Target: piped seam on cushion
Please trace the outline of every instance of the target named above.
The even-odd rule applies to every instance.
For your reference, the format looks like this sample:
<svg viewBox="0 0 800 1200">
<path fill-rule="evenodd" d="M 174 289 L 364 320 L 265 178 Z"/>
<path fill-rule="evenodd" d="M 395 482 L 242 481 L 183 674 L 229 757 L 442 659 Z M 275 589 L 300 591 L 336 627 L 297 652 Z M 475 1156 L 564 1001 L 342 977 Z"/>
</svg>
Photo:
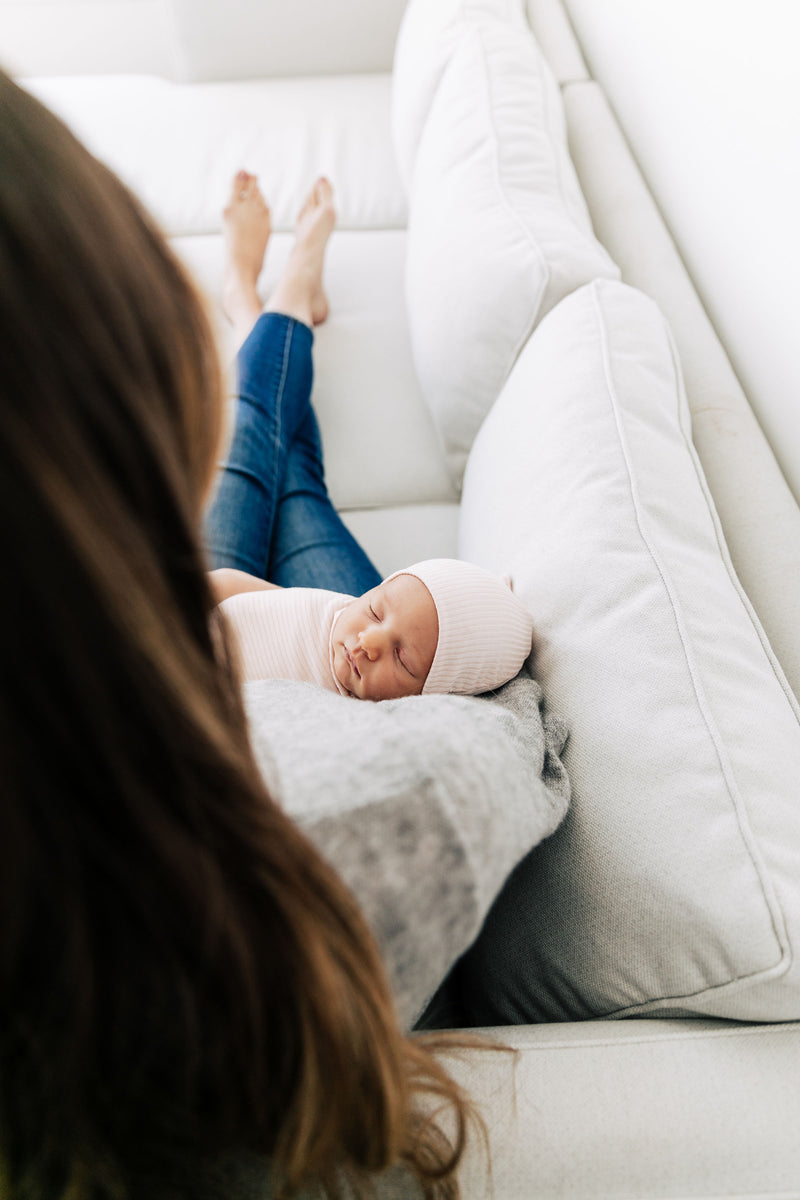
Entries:
<svg viewBox="0 0 800 1200">
<path fill-rule="evenodd" d="M 407 181 L 405 178 L 397 151 L 397 142 L 395 142 L 395 158 L 403 181 L 406 198 L 409 202 L 413 193 L 420 147 L 430 115 L 433 110 L 454 52 L 443 58 L 430 95 L 426 114 L 418 127 L 413 147 Z M 450 29 L 452 33 L 454 46 L 457 45 L 458 30 L 460 25 L 465 32 L 469 27 L 464 17 L 466 3 L 462 3 L 461 14 L 453 19 Z M 392 122 L 394 122 L 396 75 L 398 68 L 397 47 L 401 46 L 401 38 L 403 31 L 402 26 L 395 49 L 395 59 L 392 70 Z M 439 37 L 444 36 L 441 30 Z"/>
<path fill-rule="evenodd" d="M 695 446 L 685 423 L 685 415 L 689 412 L 688 403 L 679 407 L 678 418 L 681 431 L 700 487 L 705 499 L 721 558 L 729 579 L 756 634 L 777 681 L 784 693 L 800 730 L 800 706 L 779 662 L 758 616 L 743 587 L 733 564 L 717 510 L 712 496 Z M 674 365 L 679 364 L 679 356 L 671 330 L 666 328 Z M 682 374 L 678 369 L 677 377 L 682 380 Z M 711 408 L 700 411 L 713 411 Z M 728 411 L 722 406 L 721 411 Z"/>
<path fill-rule="evenodd" d="M 579 237 L 586 238 L 588 230 L 582 228 L 573 215 L 573 203 L 564 177 L 562 156 L 556 150 L 561 143 L 568 157 L 566 126 L 555 128 L 556 124 L 549 99 L 546 76 L 551 71 L 534 36 L 527 28 L 517 30 L 521 41 L 527 42 L 532 52 L 539 59 L 539 69 L 536 74 L 540 97 L 542 117 L 541 125 L 553 150 L 552 159 L 554 175 L 562 210 Z M 484 39 L 485 35 L 494 31 L 491 25 L 474 30 L 480 51 L 489 102 L 487 108 L 494 148 L 495 176 L 498 190 L 505 208 L 521 228 L 530 244 L 534 246 L 543 266 L 544 280 L 536 308 L 535 325 L 543 298 L 551 281 L 550 269 L 539 243 L 526 222 L 519 214 L 508 198 L 502 179 L 500 164 L 500 149 L 502 142 L 498 134 L 494 119 L 495 107 L 491 84 L 491 74 L 488 64 L 488 53 Z"/>
<path fill-rule="evenodd" d="M 669 1002 L 715 993 L 746 981 L 750 983 L 786 973 L 792 964 L 792 953 L 787 937 L 783 913 L 769 881 L 747 820 L 747 811 L 735 780 L 723 740 L 712 715 L 690 646 L 690 640 L 681 611 L 681 606 L 660 556 L 646 531 L 646 524 L 626 439 L 610 361 L 608 335 L 600 304 L 599 293 L 605 282 L 599 280 L 589 285 L 600 337 L 604 376 L 628 479 L 638 531 L 662 582 L 672 611 L 698 708 L 715 751 L 728 794 L 733 806 L 741 838 L 758 880 L 780 955 L 776 964 L 700 990 L 694 993 L 671 997 L 662 997 L 616 1011 L 617 1015 L 665 1005 Z M 674 371 L 678 364 L 670 343 L 670 354 Z M 675 391 L 683 395 L 680 372 L 676 381 L 681 387 Z"/>
<path fill-rule="evenodd" d="M 717 1000 L 731 994 L 735 997 L 744 985 L 749 988 L 785 976 L 790 969 L 793 961 L 793 955 L 789 951 L 784 960 L 783 956 L 774 966 L 744 975 L 737 975 L 723 983 L 706 986 L 693 992 L 661 997 L 601 1013 L 596 1014 L 595 1019 L 607 1019 L 612 1020 L 658 1012 L 674 1012 L 680 1015 L 697 1014 L 697 1010 L 687 1009 L 688 1002 L 710 998 Z M 719 1012 L 707 1014 L 712 1019 L 719 1018 Z M 746 1019 L 739 1016 L 731 1019 Z M 779 1018 L 778 1024 L 786 1018 Z M 754 1019 L 765 1020 L 762 1016 Z"/>
<path fill-rule="evenodd" d="M 523 348 L 529 339 L 538 322 L 543 300 L 550 283 L 551 275 L 549 266 L 539 243 L 508 198 L 502 180 L 500 168 L 500 140 L 495 123 L 491 80 L 486 49 L 482 39 L 477 37 L 488 102 L 487 107 L 489 125 L 493 142 L 493 157 L 495 180 L 499 196 L 506 211 L 522 232 L 523 236 L 537 257 L 541 268 L 541 279 L 531 310 L 531 318 L 513 349 L 510 361 L 500 387 L 504 385 Z M 492 397 L 493 405 L 497 396 Z"/>
<path fill-rule="evenodd" d="M 755 1025 L 737 1025 L 732 1028 L 701 1029 L 696 1031 L 662 1032 L 650 1036 L 646 1035 L 602 1038 L 596 1036 L 572 1040 L 558 1039 L 548 1039 L 538 1043 L 527 1043 L 513 1047 L 516 1053 L 559 1051 L 573 1051 L 617 1049 L 624 1051 L 627 1047 L 643 1045 L 657 1047 L 668 1044 L 724 1039 L 748 1039 L 754 1037 L 771 1037 L 777 1034 L 784 1034 L 794 1039 L 798 1036 L 798 1022 L 788 1021 Z M 667 1026 L 669 1022 L 661 1020 L 659 1026 Z M 499 1030 L 506 1028 L 500 1025 Z"/>
<path fill-rule="evenodd" d="M 504 19 L 496 14 L 487 14 L 480 0 L 462 0 L 459 11 L 444 29 L 439 31 L 439 39 L 448 37 L 452 38 L 451 53 L 443 58 L 438 74 L 431 92 L 426 116 L 419 127 L 414 147 L 407 185 L 404 187 L 408 198 L 414 190 L 414 181 L 419 149 L 428 119 L 435 106 L 438 94 L 451 61 L 458 49 L 461 36 L 473 31 L 479 34 L 484 23 L 501 23 Z M 511 28 L 515 25 L 514 14 L 511 2 L 507 6 L 507 15 L 505 19 Z M 392 68 L 392 75 L 396 69 L 396 50 L 395 61 Z M 523 21 L 523 28 L 529 29 L 527 21 Z M 397 46 L 402 35 L 398 34 Z"/>
<path fill-rule="evenodd" d="M 548 96 L 547 77 L 550 73 L 550 68 L 541 49 L 532 32 L 529 32 L 528 39 L 540 62 L 540 69 L 538 74 L 539 88 L 542 99 L 543 124 L 550 142 L 555 146 L 562 143 L 567 154 L 567 137 L 565 116 L 556 132 L 554 117 Z M 555 172 L 559 195 L 564 212 L 568 215 L 571 222 L 579 230 L 573 214 L 573 203 L 568 193 L 563 173 L 563 164 L 560 154 L 554 153 Z M 554 87 L 560 99 L 561 95 L 554 80 Z"/>
<path fill-rule="evenodd" d="M 728 579 L 761 646 L 765 657 L 800 729 L 800 708 L 758 617 L 735 571 L 716 507 L 686 422 L 691 415 L 686 397 L 679 355 L 671 330 L 665 320 L 665 329 L 677 385 L 676 393 L 679 398 L 677 413 L 678 425 L 711 521 L 718 551 Z M 768 873 L 764 865 L 762 883 L 774 904 L 773 913 L 777 912 L 780 917 L 779 941 L 785 946 L 786 972 L 791 969 L 794 959 L 793 947 L 787 933 L 784 914 Z M 758 863 L 763 862 L 754 837 L 750 856 Z M 745 843 L 753 836 L 747 820 L 745 828 L 740 827 Z"/>
</svg>

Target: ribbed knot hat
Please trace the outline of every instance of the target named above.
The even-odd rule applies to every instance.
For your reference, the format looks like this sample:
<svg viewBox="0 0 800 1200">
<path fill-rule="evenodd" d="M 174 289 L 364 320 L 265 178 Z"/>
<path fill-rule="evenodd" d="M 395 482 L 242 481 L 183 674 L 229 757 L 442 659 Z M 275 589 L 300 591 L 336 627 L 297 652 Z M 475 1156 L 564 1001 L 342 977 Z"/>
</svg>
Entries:
<svg viewBox="0 0 800 1200">
<path fill-rule="evenodd" d="M 389 579 L 404 574 L 415 576 L 425 585 L 435 604 L 439 623 L 438 642 L 432 665 L 422 690 L 424 694 L 439 693 L 477 694 L 497 688 L 517 674 L 532 647 L 533 618 L 505 581 L 473 564 L 453 559 L 430 559 L 396 572 Z"/>
</svg>

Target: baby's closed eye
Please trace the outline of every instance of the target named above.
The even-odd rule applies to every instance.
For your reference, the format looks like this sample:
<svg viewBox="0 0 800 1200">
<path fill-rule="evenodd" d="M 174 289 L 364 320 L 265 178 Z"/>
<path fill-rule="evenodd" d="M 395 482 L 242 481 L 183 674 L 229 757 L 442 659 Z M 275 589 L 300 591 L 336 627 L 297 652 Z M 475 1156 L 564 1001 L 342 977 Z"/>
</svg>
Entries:
<svg viewBox="0 0 800 1200">
<path fill-rule="evenodd" d="M 416 679 L 417 677 L 403 657 L 399 646 L 395 651 L 396 656 L 401 665 L 404 669 L 411 677 Z"/>
</svg>

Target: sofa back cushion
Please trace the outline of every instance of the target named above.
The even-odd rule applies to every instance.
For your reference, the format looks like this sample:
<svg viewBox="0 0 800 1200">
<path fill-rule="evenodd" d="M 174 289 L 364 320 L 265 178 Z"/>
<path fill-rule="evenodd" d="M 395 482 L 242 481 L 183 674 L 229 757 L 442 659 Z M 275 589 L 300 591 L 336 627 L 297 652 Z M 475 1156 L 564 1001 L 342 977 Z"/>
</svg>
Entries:
<svg viewBox="0 0 800 1200">
<path fill-rule="evenodd" d="M 493 571 L 511 571 L 517 592 L 535 615 L 537 675 L 572 731 L 564 758 L 573 786 L 573 806 L 563 827 L 515 872 L 460 970 L 459 989 L 478 1023 L 667 1013 L 763 1020 L 800 1019 L 800 711 L 730 563 L 723 536 L 691 438 L 680 370 L 667 326 L 653 302 L 623 284 L 600 281 L 563 300 L 537 328 L 475 442 L 464 481 L 460 552 Z"/>
<path fill-rule="evenodd" d="M 234 173 L 243 166 L 256 175 L 270 205 L 273 229 L 294 229 L 298 210 L 317 175 L 327 173 L 336 190 L 338 229 L 405 229 L 407 217 L 406 199 L 394 163 L 389 133 L 390 77 L 362 76 L 301 79 L 261 79 L 212 84 L 179 84 L 149 76 L 123 75 L 116 77 L 45 78 L 26 81 L 26 86 L 69 125 L 73 132 L 141 198 L 169 236 L 218 234 Z"/>
<path fill-rule="evenodd" d="M 346 0 L 289 0 L 171 0 L 177 28 L 180 76 L 186 80 L 201 81 L 283 76 L 300 76 L 384 72 L 390 71 L 397 31 L 406 0 Z"/>
<path fill-rule="evenodd" d="M 516 0 L 457 3 L 453 0 L 411 0 L 399 38 L 393 81 L 393 125 L 398 164 L 410 192 L 406 288 L 412 349 L 420 383 L 440 435 L 453 479 L 459 485 L 471 443 L 534 325 L 564 295 L 599 276 L 618 278 L 618 270 L 595 237 L 567 147 L 564 114 L 558 87 Z"/>
<path fill-rule="evenodd" d="M 4 0 L 0 5 L 0 46 L 4 68 L 23 75 L 136 72 L 187 82 L 223 81 L 279 77 L 389 72 L 405 0 L 95 0 Z"/>
</svg>

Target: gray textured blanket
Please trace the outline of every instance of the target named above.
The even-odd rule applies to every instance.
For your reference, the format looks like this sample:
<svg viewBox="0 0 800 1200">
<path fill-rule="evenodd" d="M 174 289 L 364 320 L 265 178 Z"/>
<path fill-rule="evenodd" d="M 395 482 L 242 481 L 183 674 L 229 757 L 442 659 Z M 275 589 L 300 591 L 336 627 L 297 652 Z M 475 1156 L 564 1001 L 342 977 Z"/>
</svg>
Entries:
<svg viewBox="0 0 800 1200">
<path fill-rule="evenodd" d="M 252 739 L 259 764 L 272 795 L 300 824 L 353 891 L 375 933 L 393 982 L 400 1017 L 409 1026 L 459 956 L 472 942 L 503 883 L 520 859 L 559 825 L 568 805 L 569 785 L 559 757 L 567 736 L 561 721 L 547 713 L 539 684 L 522 674 L 489 697 L 417 696 L 375 704 L 347 699 L 305 683 L 282 681 L 248 683 L 245 694 Z"/>
</svg>

